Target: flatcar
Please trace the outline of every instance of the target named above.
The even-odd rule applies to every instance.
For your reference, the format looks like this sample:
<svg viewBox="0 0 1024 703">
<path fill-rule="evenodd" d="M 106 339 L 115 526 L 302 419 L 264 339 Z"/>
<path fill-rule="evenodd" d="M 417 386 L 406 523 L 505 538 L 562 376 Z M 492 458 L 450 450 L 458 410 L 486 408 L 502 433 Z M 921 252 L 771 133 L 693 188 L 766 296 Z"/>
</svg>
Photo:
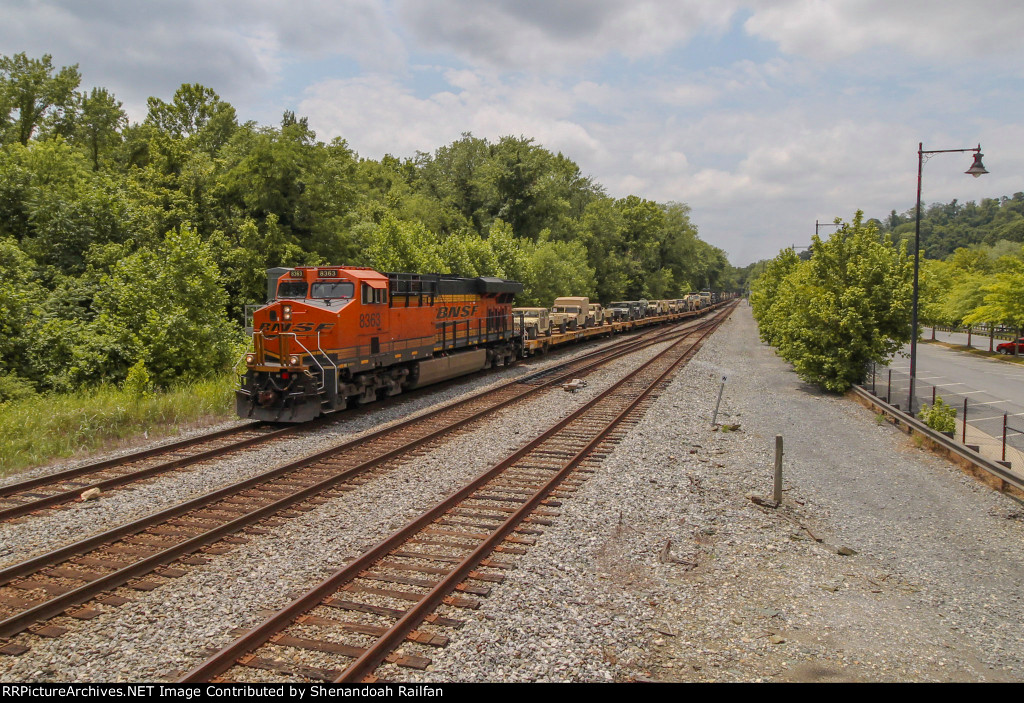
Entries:
<svg viewBox="0 0 1024 703">
<path fill-rule="evenodd" d="M 360 404 L 514 360 L 520 353 L 521 336 L 515 333 L 511 311 L 514 295 L 522 291 L 522 284 L 494 277 L 466 278 L 434 274 L 382 273 L 370 268 L 348 265 L 268 269 L 268 303 L 253 314 L 253 350 L 244 357 L 246 368 L 236 395 L 236 411 L 240 417 L 279 422 L 304 422 L 352 404 Z"/>
</svg>

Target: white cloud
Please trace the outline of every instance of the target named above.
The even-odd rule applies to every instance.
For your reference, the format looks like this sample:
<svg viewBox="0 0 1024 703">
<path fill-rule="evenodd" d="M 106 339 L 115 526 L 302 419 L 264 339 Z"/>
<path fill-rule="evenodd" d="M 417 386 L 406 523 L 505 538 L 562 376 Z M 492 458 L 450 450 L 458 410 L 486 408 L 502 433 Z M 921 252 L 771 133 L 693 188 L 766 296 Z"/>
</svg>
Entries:
<svg viewBox="0 0 1024 703">
<path fill-rule="evenodd" d="M 377 159 L 386 152 L 407 157 L 418 151 L 430 152 L 469 131 L 476 136 L 494 139 L 507 135 L 531 137 L 550 148 L 561 149 L 574 158 L 579 153 L 601 153 L 602 145 L 571 115 L 576 105 L 571 90 L 563 90 L 559 85 L 537 81 L 506 83 L 492 75 L 462 71 L 452 71 L 445 74 L 453 90 L 437 92 L 422 99 L 396 80 L 381 76 L 325 81 L 309 88 L 299 106 L 299 112 L 309 117 L 311 125 L 325 137 L 342 136 L 362 155 Z"/>
<path fill-rule="evenodd" d="M 969 57 L 1021 53 L 1020 37 L 1024 28 L 1024 15 L 1018 0 L 981 0 L 937 3 L 930 0 L 752 0 L 754 11 L 745 24 L 746 30 L 753 35 L 777 42 L 784 52 L 825 60 L 832 60 L 883 46 L 891 47 L 930 59 L 946 59 L 954 62 Z"/>
<path fill-rule="evenodd" d="M 956 148 L 982 142 L 991 175 L 973 183 L 950 155 L 927 166 L 925 200 L 973 199 L 1024 191 L 1024 146 L 1019 146 L 1023 16 L 1016 0 L 940 4 L 918 0 L 722 0 L 491 0 L 290 0 L 146 0 L 1 0 L 0 53 L 53 54 L 56 65 L 80 63 L 84 86 L 107 86 L 141 119 L 149 94 L 167 98 L 183 82 L 203 82 L 235 104 L 242 119 L 272 120 L 286 107 L 308 116 L 323 140 L 340 135 L 365 157 L 432 151 L 468 131 L 490 139 L 521 134 L 576 161 L 613 195 L 688 202 L 704 239 L 731 252 L 736 264 L 776 253 L 780 246 L 807 241 L 812 221 L 851 216 L 858 206 L 875 217 L 913 204 L 918 140 L 930 148 Z M 706 54 L 687 47 L 696 38 L 712 50 Z M 737 36 L 739 16 L 748 36 Z"/>
<path fill-rule="evenodd" d="M 380 0 L 291 0 L 288 4 L 271 0 L 224 0 L 216 3 L 199 0 L 93 0 L 87 3 L 74 0 L 6 0 L 0 25 L 0 53 L 9 55 L 23 51 L 32 55 L 52 54 L 57 65 L 80 64 L 84 86 L 103 85 L 124 101 L 134 120 L 145 116 L 145 99 L 152 94 L 167 98 L 181 83 L 201 82 L 232 101 L 254 100 L 278 80 L 288 61 L 339 56 L 353 59 L 369 70 L 400 70 L 405 64 L 406 54 Z"/>
<path fill-rule="evenodd" d="M 632 59 L 656 55 L 687 42 L 699 32 L 725 30 L 738 4 L 735 0 L 724 0 L 712 3 L 699 0 L 563 0 L 556 2 L 541 0 L 499 0 L 488 2 L 472 0 L 447 0 L 425 3 L 420 0 L 397 0 L 396 6 L 409 35 L 426 49 L 452 52 L 473 65 L 484 65 L 510 71 L 525 70 L 558 73 L 614 53 Z"/>
</svg>

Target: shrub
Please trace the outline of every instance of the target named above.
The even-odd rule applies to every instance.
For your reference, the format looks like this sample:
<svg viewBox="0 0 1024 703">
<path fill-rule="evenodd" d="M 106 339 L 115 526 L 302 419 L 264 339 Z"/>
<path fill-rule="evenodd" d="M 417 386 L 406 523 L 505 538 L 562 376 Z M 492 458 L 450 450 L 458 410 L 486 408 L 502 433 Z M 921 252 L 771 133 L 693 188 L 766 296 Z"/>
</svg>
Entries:
<svg viewBox="0 0 1024 703">
<path fill-rule="evenodd" d="M 930 406 L 925 403 L 917 416 L 929 427 L 940 432 L 954 432 L 956 428 L 956 424 L 955 420 L 957 413 L 956 409 L 948 405 L 938 396 L 934 405 Z"/>
</svg>

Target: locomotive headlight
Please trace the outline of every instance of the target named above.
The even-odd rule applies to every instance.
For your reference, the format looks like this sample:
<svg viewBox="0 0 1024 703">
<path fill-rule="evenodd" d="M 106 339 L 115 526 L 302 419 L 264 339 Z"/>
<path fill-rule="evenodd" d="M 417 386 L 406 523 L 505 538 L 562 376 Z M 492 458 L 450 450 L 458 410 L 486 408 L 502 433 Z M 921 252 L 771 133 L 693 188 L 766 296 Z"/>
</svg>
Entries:
<svg viewBox="0 0 1024 703">
<path fill-rule="evenodd" d="M 245 361 L 247 365 L 253 365 L 256 360 L 256 354 L 250 353 L 245 355 Z"/>
<path fill-rule="evenodd" d="M 289 305 L 282 305 L 282 315 L 284 321 L 290 321 L 292 318 L 292 307 Z"/>
<path fill-rule="evenodd" d="M 290 355 L 288 358 L 288 364 L 292 366 L 298 366 L 300 363 L 300 357 L 297 355 Z"/>
</svg>

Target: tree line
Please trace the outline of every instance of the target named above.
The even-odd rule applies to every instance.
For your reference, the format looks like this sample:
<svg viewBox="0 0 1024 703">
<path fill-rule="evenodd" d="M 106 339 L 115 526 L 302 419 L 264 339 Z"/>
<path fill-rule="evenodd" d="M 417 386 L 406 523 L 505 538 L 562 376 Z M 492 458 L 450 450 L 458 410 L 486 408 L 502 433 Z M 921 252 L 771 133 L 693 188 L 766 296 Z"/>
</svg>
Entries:
<svg viewBox="0 0 1024 703">
<path fill-rule="evenodd" d="M 69 390 L 104 383 L 163 386 L 226 369 L 239 354 L 244 305 L 264 302 L 266 267 L 327 264 L 369 265 L 381 270 L 501 276 L 522 281 L 527 288 L 519 303 L 547 305 L 558 295 L 586 295 L 602 300 L 675 297 L 700 288 L 731 289 L 735 275 L 723 251 L 701 240 L 684 203 L 657 203 L 637 196 L 613 199 L 573 161 L 522 136 L 505 136 L 494 142 L 467 134 L 434 152 L 406 157 L 361 158 L 341 138 L 320 142 L 306 119 L 286 111 L 276 126 L 240 120 L 233 107 L 208 86 L 184 83 L 170 98 L 149 97 L 146 119 L 131 124 L 120 101 L 104 87 L 81 90 L 78 66 L 55 67 L 49 54 L 39 58 L 0 55 L 0 271 L 0 401 L 38 392 Z"/>
<path fill-rule="evenodd" d="M 826 242 L 815 236 L 808 251 L 798 256 L 792 249 L 784 249 L 775 259 L 758 262 L 736 272 L 740 281 L 751 280 L 751 302 L 763 341 L 776 347 L 804 379 L 831 390 L 842 391 L 861 380 L 870 362 L 885 363 L 909 339 L 912 286 L 912 260 L 905 254 L 912 242 L 914 224 L 912 214 L 886 224 L 874 219 L 865 222 L 860 212 L 851 223 L 846 223 Z M 921 324 L 961 327 L 1005 325 L 1021 330 L 1024 325 L 1024 233 L 1015 223 L 1024 223 L 1024 194 L 1018 193 L 1011 198 L 986 199 L 984 207 L 932 205 L 922 215 L 922 232 L 934 232 L 954 220 L 959 228 L 965 225 L 950 214 L 988 212 L 985 218 L 971 220 L 975 229 L 966 229 L 957 241 L 973 241 L 969 246 L 958 246 L 941 258 L 925 256 L 945 249 L 922 247 L 919 280 L 919 317 Z"/>
</svg>

